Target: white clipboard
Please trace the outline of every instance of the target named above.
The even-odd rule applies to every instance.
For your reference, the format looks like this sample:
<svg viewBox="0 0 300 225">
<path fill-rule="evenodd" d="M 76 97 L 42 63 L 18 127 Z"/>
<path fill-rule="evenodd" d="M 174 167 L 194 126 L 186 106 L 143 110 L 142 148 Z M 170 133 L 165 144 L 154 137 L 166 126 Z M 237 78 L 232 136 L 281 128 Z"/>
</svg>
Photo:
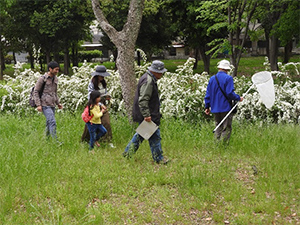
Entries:
<svg viewBox="0 0 300 225">
<path fill-rule="evenodd" d="M 158 126 L 152 121 L 148 122 L 144 120 L 141 124 L 137 127 L 136 132 L 140 135 L 146 140 L 148 140 L 158 128 Z"/>
</svg>

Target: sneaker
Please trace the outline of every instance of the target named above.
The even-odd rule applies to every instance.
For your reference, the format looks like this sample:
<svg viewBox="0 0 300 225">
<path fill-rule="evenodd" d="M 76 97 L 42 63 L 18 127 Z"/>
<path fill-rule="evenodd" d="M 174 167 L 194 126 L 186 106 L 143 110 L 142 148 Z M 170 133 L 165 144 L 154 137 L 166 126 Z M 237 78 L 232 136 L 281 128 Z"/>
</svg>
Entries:
<svg viewBox="0 0 300 225">
<path fill-rule="evenodd" d="M 112 144 L 114 143 L 109 143 L 108 145 L 112 148 L 117 148 Z"/>
<path fill-rule="evenodd" d="M 123 152 L 122 154 L 124 158 L 125 158 L 129 159 L 130 157 L 129 153 L 127 152 Z"/>
<path fill-rule="evenodd" d="M 170 162 L 172 162 L 170 161 L 172 160 L 164 159 L 156 163 L 159 164 L 166 165 Z"/>
<path fill-rule="evenodd" d="M 63 142 L 61 142 L 57 140 L 56 142 L 59 147 L 63 145 Z"/>
</svg>

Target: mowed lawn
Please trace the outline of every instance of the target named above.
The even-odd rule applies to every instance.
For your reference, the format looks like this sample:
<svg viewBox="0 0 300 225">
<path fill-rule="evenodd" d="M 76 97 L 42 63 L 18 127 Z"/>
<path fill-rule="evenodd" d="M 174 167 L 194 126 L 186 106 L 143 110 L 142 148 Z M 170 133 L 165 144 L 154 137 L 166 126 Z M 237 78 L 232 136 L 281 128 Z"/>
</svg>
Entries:
<svg viewBox="0 0 300 225">
<path fill-rule="evenodd" d="M 58 135 L 62 145 L 45 138 L 44 133 L 45 120 L 43 115 L 37 113 L 24 116 L 0 115 L 0 224 L 212 224 L 300 224 L 300 218 L 300 146 L 300 125 L 269 125 L 259 121 L 255 124 L 234 122 L 231 142 L 229 146 L 216 143 L 213 138 L 214 123 L 211 121 L 194 124 L 173 119 L 164 118 L 161 125 L 162 143 L 164 154 L 171 162 L 166 165 L 153 164 L 148 143 L 144 142 L 136 154 L 129 161 L 121 156 L 124 149 L 134 132 L 135 126 L 130 125 L 126 117 L 112 115 L 113 142 L 116 148 L 110 148 L 106 143 L 95 149 L 95 154 L 89 154 L 87 144 L 81 143 L 80 139 L 84 126 L 79 113 L 57 113 Z"/>
</svg>

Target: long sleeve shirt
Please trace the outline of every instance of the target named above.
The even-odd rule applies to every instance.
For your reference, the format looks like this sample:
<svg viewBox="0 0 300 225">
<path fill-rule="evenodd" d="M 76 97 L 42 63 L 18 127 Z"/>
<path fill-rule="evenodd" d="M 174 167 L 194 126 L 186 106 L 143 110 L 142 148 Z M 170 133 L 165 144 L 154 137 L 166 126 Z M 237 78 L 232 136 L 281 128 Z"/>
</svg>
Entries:
<svg viewBox="0 0 300 225">
<path fill-rule="evenodd" d="M 95 89 L 95 88 L 93 83 L 91 81 L 88 86 L 88 98 L 89 100 L 90 94 L 91 92 L 96 90 Z M 107 94 L 107 89 L 103 87 L 103 86 L 100 82 L 99 86 L 99 90 L 97 90 L 101 93 L 99 94 L 101 95 Z"/>
<path fill-rule="evenodd" d="M 90 110 L 90 114 L 93 115 L 94 115 L 92 119 L 89 121 L 93 124 L 101 124 L 101 118 L 103 115 L 103 114 L 99 106 L 100 105 L 96 105 Z"/>
<path fill-rule="evenodd" d="M 231 106 L 229 102 L 228 100 L 236 100 L 238 101 L 240 100 L 240 96 L 235 93 L 234 90 L 234 85 L 233 78 L 229 75 L 222 71 L 219 71 L 216 75 L 212 76 L 209 81 L 206 92 L 205 101 L 205 108 L 211 108 L 211 113 L 216 113 L 227 112 L 231 110 Z M 223 91 L 226 94 L 228 101 L 220 89 L 221 87 Z M 219 86 L 215 78 L 217 76 L 218 82 L 219 80 L 220 87 Z"/>
<path fill-rule="evenodd" d="M 55 107 L 55 105 L 59 105 L 59 99 L 57 95 L 57 89 L 58 79 L 56 76 L 52 77 L 49 76 L 48 73 L 45 73 L 45 75 L 40 77 L 37 82 L 35 86 L 34 92 L 34 96 L 35 102 L 37 106 L 48 106 Z M 44 82 L 45 82 L 44 90 L 43 91 L 41 97 L 40 97 L 39 93 L 42 89 Z"/>
</svg>

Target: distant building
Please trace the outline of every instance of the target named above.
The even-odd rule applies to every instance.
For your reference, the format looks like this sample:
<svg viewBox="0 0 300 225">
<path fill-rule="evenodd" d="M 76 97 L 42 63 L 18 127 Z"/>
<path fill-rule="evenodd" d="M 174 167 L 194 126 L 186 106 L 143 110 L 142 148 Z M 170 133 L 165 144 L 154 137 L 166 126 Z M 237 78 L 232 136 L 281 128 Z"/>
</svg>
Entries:
<svg viewBox="0 0 300 225">
<path fill-rule="evenodd" d="M 169 49 L 168 49 L 163 52 L 164 54 L 164 58 L 167 59 L 185 59 L 189 58 L 189 48 L 182 44 L 177 43 L 173 43 L 170 47 L 169 45 Z"/>
<path fill-rule="evenodd" d="M 101 43 L 101 38 L 104 36 L 102 32 L 98 27 L 98 25 L 97 21 L 94 21 L 94 24 L 90 26 L 92 37 L 91 43 L 90 41 L 86 41 L 80 46 L 82 47 L 86 50 L 98 50 L 102 51 L 102 56 L 100 59 L 96 59 L 94 60 L 104 61 L 108 61 L 110 56 L 111 55 L 109 50 L 104 47 L 103 46 Z"/>
</svg>

